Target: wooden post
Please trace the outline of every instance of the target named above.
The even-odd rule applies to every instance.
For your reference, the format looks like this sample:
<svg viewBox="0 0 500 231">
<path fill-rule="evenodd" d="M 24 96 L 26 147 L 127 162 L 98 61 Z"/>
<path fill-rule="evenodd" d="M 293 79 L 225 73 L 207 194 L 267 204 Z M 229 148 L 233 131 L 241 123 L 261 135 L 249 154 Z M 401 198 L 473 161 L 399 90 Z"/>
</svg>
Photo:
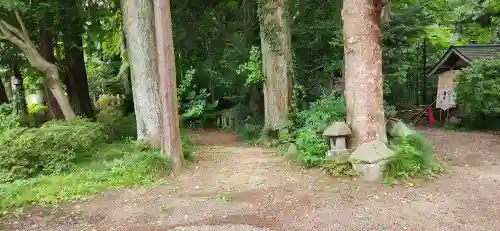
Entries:
<svg viewBox="0 0 500 231">
<path fill-rule="evenodd" d="M 161 121 L 161 140 L 162 142 L 161 147 L 162 153 L 167 155 L 172 162 L 174 172 L 178 172 L 182 167 L 182 149 L 180 137 L 179 118 L 178 113 L 177 96 L 176 81 L 175 60 L 173 42 L 172 28 L 170 6 L 170 0 L 154 0 L 154 8 L 156 40 L 156 46 L 158 58 L 158 68 L 160 89 L 161 113 L 160 119 Z"/>
</svg>

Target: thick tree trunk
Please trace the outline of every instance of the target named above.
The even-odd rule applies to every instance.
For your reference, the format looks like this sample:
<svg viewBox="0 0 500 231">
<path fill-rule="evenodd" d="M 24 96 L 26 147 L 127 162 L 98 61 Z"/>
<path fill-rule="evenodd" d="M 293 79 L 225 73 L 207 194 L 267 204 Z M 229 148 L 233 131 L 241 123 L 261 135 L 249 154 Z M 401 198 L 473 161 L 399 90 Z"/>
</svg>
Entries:
<svg viewBox="0 0 500 231">
<path fill-rule="evenodd" d="M 67 1 L 71 5 L 66 5 L 63 9 L 63 13 L 69 16 L 68 21 L 69 21 L 68 26 L 63 33 L 64 42 L 65 64 L 66 66 L 65 71 L 66 81 L 65 81 L 70 102 L 72 105 L 77 115 L 81 115 L 87 117 L 93 117 L 93 109 L 89 93 L 86 69 L 85 64 L 83 48 L 83 40 L 82 35 L 85 31 L 84 26 L 84 21 L 82 15 L 80 15 L 80 7 L 73 7 L 79 2 L 75 0 Z"/>
<path fill-rule="evenodd" d="M 278 0 L 276 1 L 268 1 L 260 6 L 260 20 L 261 36 L 262 58 L 262 66 L 264 78 L 264 86 L 265 128 L 268 130 L 276 130 L 281 128 L 287 123 L 289 115 L 289 109 L 291 104 L 292 94 L 293 64 L 291 49 L 291 39 L 289 23 L 288 22 L 286 8 L 287 0 Z"/>
<path fill-rule="evenodd" d="M 153 3 L 149 0 L 121 0 L 124 30 L 126 35 L 126 40 L 130 66 L 135 113 L 137 124 L 137 130 L 138 140 L 142 140 L 148 142 L 154 147 L 161 147 L 160 112 L 160 104 L 157 63 L 157 58 L 154 31 L 154 26 Z"/>
<path fill-rule="evenodd" d="M 79 34 L 74 34 L 72 41 L 67 41 L 68 43 L 64 50 L 65 50 L 66 78 L 68 78 L 66 82 L 67 84 L 67 90 L 70 102 L 72 105 L 77 115 L 81 115 L 87 117 L 93 117 L 93 110 L 90 97 L 89 92 L 85 63 L 83 51 L 83 45 L 82 38 Z"/>
<path fill-rule="evenodd" d="M 12 98 L 13 93 L 12 92 L 12 87 L 11 80 L 8 75 L 8 74 L 6 75 L 4 81 L 5 79 L 4 86 L 6 95 L 8 100 L 11 100 Z"/>
<path fill-rule="evenodd" d="M 1 79 L 0 80 L 0 105 L 4 103 L 7 103 L 9 100 L 8 96 L 7 98 L 6 88 L 3 83 Z"/>
<path fill-rule="evenodd" d="M 161 115 L 162 141 L 162 153 L 167 155 L 173 163 L 174 172 L 178 172 L 182 167 L 182 149 L 180 135 L 179 121 L 177 99 L 175 61 L 173 41 L 172 27 L 170 7 L 170 0 L 154 0 L 154 8 L 157 50 L 158 60 L 158 68 L 160 88 Z"/>
<path fill-rule="evenodd" d="M 352 132 L 351 147 L 355 148 L 360 144 L 376 140 L 387 142 L 383 105 L 383 90 L 382 61 L 380 43 L 380 18 L 382 6 L 380 2 L 375 1 L 357 0 L 344 0 L 343 10 L 342 11 L 344 38 L 345 68 L 345 99 L 347 110 L 347 123 L 351 126 Z"/>
<path fill-rule="evenodd" d="M 23 79 L 18 61 L 16 59 L 13 63 L 12 67 L 13 75 L 12 80 L 15 84 L 16 82 L 14 96 L 15 94 L 15 100 L 14 100 L 16 107 L 16 113 L 20 116 L 22 123 L 28 124 L 28 112 L 26 99 Z"/>
<path fill-rule="evenodd" d="M 50 30 L 50 25 L 46 24 L 51 20 L 47 20 L 45 27 L 40 29 L 40 50 L 41 56 L 51 63 L 55 63 L 54 51 L 54 47 L 53 36 Z M 44 83 L 45 94 L 47 98 L 47 104 L 49 108 L 50 117 L 56 119 L 63 119 L 64 116 L 58 104 L 56 99 L 50 90 L 47 79 Z"/>
</svg>

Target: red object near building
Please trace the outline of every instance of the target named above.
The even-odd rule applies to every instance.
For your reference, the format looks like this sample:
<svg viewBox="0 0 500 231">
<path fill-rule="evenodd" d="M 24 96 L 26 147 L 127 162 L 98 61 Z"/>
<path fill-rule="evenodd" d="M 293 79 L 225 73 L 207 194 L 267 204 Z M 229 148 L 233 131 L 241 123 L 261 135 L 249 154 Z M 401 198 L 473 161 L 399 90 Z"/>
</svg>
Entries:
<svg viewBox="0 0 500 231">
<path fill-rule="evenodd" d="M 436 122 L 436 120 L 433 114 L 433 111 L 431 106 L 428 106 L 428 117 L 429 125 L 431 125 L 431 126 L 435 124 Z"/>
</svg>

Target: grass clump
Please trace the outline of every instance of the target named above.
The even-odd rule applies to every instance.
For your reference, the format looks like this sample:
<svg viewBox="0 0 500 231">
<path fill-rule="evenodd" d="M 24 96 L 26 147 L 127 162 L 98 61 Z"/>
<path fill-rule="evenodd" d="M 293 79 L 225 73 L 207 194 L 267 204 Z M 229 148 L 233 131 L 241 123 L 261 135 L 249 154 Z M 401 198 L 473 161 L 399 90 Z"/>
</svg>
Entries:
<svg viewBox="0 0 500 231">
<path fill-rule="evenodd" d="M 36 176 L 40 174 L 48 174 L 66 172 L 71 170 L 79 160 L 80 158 L 84 158 L 87 153 L 106 138 L 102 125 L 85 119 L 77 119 L 70 121 L 55 121 L 47 123 L 38 128 L 24 128 L 10 129 L 3 132 L 0 136 L 0 183 L 12 181 L 18 179 L 25 179 Z"/>
<path fill-rule="evenodd" d="M 419 134 L 414 134 L 394 139 L 392 148 L 395 152 L 395 155 L 389 158 L 384 168 L 383 174 L 385 181 L 389 182 L 401 180 L 405 180 L 416 177 L 424 177 L 431 178 L 436 176 L 436 174 L 443 171 L 441 164 L 434 158 L 431 146 L 427 144 L 423 136 Z"/>
<path fill-rule="evenodd" d="M 171 167 L 167 157 L 156 152 L 142 152 L 134 148 L 133 144 L 127 143 L 119 144 L 107 144 L 101 145 L 97 152 L 92 156 L 87 157 L 93 161 L 80 164 L 70 172 L 47 175 L 41 175 L 33 178 L 27 179 L 16 180 L 12 182 L 0 184 L 0 214 L 6 214 L 10 209 L 17 208 L 29 205 L 52 205 L 60 202 L 67 201 L 85 200 L 107 189 L 129 187 L 147 187 L 155 184 L 161 182 L 161 177 L 165 175 L 170 171 Z"/>
<path fill-rule="evenodd" d="M 340 155 L 342 156 L 334 157 L 328 157 L 324 159 L 322 164 L 321 166 L 321 170 L 327 175 L 338 177 L 345 176 L 357 176 L 358 174 L 353 168 L 353 162 L 349 160 L 349 155 Z"/>
</svg>

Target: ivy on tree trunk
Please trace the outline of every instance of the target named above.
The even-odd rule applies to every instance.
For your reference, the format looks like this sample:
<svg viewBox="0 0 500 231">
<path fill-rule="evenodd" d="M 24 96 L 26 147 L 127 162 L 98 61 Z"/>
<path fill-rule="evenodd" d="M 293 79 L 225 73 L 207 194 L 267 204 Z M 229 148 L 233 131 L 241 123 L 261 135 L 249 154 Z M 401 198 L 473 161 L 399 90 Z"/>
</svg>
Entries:
<svg viewBox="0 0 500 231">
<path fill-rule="evenodd" d="M 293 62 L 292 57 L 290 27 L 288 21 L 288 14 L 286 6 L 288 0 L 267 0 L 259 4 L 260 10 L 261 44 L 262 50 L 262 67 L 264 78 L 264 105 L 265 129 L 270 130 L 277 130 L 284 127 L 288 123 L 289 112 L 292 96 Z"/>
</svg>

